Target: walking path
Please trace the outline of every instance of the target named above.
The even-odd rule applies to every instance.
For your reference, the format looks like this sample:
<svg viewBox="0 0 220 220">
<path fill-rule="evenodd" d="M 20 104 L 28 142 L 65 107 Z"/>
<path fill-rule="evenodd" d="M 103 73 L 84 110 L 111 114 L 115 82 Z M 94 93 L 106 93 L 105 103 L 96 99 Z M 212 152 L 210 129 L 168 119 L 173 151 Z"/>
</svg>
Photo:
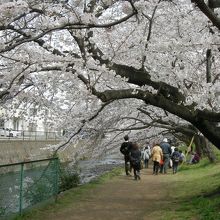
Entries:
<svg viewBox="0 0 220 220">
<path fill-rule="evenodd" d="M 152 169 L 142 170 L 141 181 L 137 181 L 133 180 L 133 177 L 128 177 L 123 174 L 103 184 L 98 186 L 94 189 L 89 190 L 88 194 L 67 207 L 55 213 L 47 213 L 43 219 L 46 220 L 130 220 L 128 219 L 137 220 L 151 220 L 162 219 L 159 210 L 163 207 L 169 206 L 169 203 L 167 199 L 169 192 L 167 189 L 168 184 L 171 184 L 166 180 L 171 179 L 164 175 L 160 175 L 156 176 L 152 175 Z M 171 177 L 170 173 L 169 177 Z"/>
</svg>

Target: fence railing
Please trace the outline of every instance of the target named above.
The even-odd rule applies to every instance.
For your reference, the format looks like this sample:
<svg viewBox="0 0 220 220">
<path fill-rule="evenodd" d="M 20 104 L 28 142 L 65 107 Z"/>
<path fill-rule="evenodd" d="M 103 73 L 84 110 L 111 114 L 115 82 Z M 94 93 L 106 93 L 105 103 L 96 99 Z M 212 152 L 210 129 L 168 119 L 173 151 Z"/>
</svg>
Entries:
<svg viewBox="0 0 220 220">
<path fill-rule="evenodd" d="M 56 197 L 58 195 L 59 187 L 59 162 L 58 158 L 52 158 L 48 159 L 39 160 L 17 163 L 0 165 L 0 219 L 4 219 L 10 216 L 19 214 L 21 215 L 25 209 L 28 209 L 37 204 Z"/>
<path fill-rule="evenodd" d="M 36 131 L 32 131 L 14 130 L 4 130 L 6 131 L 1 130 L 0 133 L 0 140 L 8 139 L 25 140 L 60 140 L 64 137 L 63 136 L 61 132 L 53 131 L 55 132 Z"/>
</svg>

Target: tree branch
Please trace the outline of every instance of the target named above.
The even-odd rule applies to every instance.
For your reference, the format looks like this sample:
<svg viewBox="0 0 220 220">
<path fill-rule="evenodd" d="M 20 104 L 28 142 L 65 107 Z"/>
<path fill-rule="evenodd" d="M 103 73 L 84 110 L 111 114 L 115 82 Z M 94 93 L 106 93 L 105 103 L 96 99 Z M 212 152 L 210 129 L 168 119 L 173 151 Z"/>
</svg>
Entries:
<svg viewBox="0 0 220 220">
<path fill-rule="evenodd" d="M 198 7 L 209 19 L 213 24 L 215 26 L 220 30 L 220 18 L 217 17 L 213 10 L 208 7 L 205 3 L 204 0 L 194 0 L 191 2 L 195 2 Z"/>
</svg>

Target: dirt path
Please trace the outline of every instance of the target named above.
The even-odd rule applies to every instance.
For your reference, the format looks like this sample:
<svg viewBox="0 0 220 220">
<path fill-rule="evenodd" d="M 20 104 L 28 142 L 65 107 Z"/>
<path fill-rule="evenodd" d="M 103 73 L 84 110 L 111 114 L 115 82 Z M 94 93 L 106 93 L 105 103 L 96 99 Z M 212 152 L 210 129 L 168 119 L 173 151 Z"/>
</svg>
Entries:
<svg viewBox="0 0 220 220">
<path fill-rule="evenodd" d="M 111 180 L 110 181 L 99 186 L 94 189 L 91 189 L 87 195 L 82 197 L 79 201 L 75 202 L 67 208 L 65 208 L 58 212 L 54 213 L 48 213 L 44 219 L 45 220 L 130 220 L 128 219 L 137 220 L 151 220 L 162 219 L 158 214 L 158 210 L 162 207 L 169 205 L 166 199 L 169 195 L 166 189 L 169 182 L 167 176 L 160 175 L 156 176 L 152 175 L 152 169 L 142 170 L 142 177 L 141 181 L 134 181 L 133 177 L 129 177 L 122 175 Z"/>
</svg>

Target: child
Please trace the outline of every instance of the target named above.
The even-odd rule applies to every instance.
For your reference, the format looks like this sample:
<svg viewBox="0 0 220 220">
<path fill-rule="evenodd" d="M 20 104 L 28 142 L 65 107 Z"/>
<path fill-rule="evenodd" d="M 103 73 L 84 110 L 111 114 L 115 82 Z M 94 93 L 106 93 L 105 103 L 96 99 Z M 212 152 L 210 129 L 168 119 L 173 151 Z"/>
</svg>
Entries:
<svg viewBox="0 0 220 220">
<path fill-rule="evenodd" d="M 179 152 L 180 154 L 180 161 L 178 162 L 182 163 L 186 161 L 186 157 L 184 153 L 180 150 Z"/>
<path fill-rule="evenodd" d="M 179 153 L 177 148 L 176 147 L 171 157 L 173 162 L 173 174 L 177 173 L 177 170 L 180 159 L 180 155 L 181 157 L 180 153 Z"/>
<path fill-rule="evenodd" d="M 148 164 L 151 153 L 150 148 L 149 146 L 148 146 L 144 148 L 142 157 L 144 161 L 145 168 L 148 168 Z"/>
</svg>

